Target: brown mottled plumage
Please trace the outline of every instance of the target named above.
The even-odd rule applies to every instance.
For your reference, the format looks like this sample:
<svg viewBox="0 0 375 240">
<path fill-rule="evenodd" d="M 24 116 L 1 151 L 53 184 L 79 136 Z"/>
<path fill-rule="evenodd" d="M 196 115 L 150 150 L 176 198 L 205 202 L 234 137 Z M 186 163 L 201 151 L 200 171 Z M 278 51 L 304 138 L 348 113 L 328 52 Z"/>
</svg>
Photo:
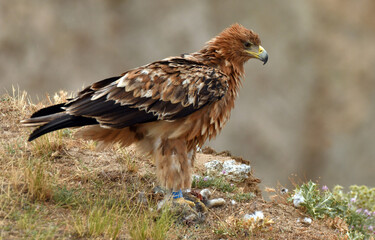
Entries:
<svg viewBox="0 0 375 240">
<path fill-rule="evenodd" d="M 202 146 L 206 140 L 215 137 L 220 131 L 228 120 L 235 101 L 244 71 L 243 66 L 245 62 L 251 58 L 257 58 L 265 63 L 268 57 L 266 52 L 260 45 L 260 40 L 257 34 L 238 24 L 234 24 L 208 42 L 202 50 L 191 54 L 184 54 L 179 57 L 172 57 L 130 70 L 117 77 L 109 78 L 93 84 L 82 91 L 73 99 L 65 103 L 52 106 L 42 109 L 32 115 L 30 119 L 24 120 L 23 124 L 29 126 L 39 126 L 30 136 L 30 141 L 46 133 L 68 127 L 76 127 L 90 125 L 80 130 L 77 134 L 83 138 L 96 140 L 103 146 L 117 142 L 125 146 L 136 144 L 142 151 L 153 155 L 157 168 L 157 175 L 161 185 L 174 190 L 191 187 L 191 174 L 197 146 Z"/>
</svg>

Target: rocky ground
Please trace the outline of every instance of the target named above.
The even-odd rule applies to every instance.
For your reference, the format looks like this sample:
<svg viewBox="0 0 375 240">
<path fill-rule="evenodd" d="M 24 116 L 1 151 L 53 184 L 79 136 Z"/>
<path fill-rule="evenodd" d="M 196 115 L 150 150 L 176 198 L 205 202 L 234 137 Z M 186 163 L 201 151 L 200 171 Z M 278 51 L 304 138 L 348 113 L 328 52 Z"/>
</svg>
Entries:
<svg viewBox="0 0 375 240">
<path fill-rule="evenodd" d="M 251 163 L 241 158 L 231 156 L 229 152 L 217 153 L 211 149 L 205 149 L 198 154 L 195 169 L 195 178 L 191 194 L 207 203 L 207 200 L 220 199 L 218 205 L 202 210 L 193 207 L 186 212 L 176 213 L 174 205 L 157 210 L 157 205 L 165 196 L 163 192 L 157 191 L 154 162 L 146 156 L 139 155 L 132 149 L 122 149 L 116 146 L 102 151 L 96 151 L 94 142 L 87 142 L 74 138 L 74 130 L 65 130 L 45 136 L 32 143 L 26 142 L 30 129 L 20 127 L 19 121 L 46 104 L 62 101 L 66 95 L 60 94 L 46 102 L 35 105 L 29 103 L 24 93 L 16 93 L 15 96 L 3 95 L 0 99 L 0 124 L 2 133 L 0 139 L 0 239 L 88 239 L 231 239 L 347 239 L 345 223 L 326 218 L 318 220 L 307 215 L 303 208 L 296 208 L 288 199 L 292 191 L 277 187 L 267 189 L 273 200 L 265 201 L 258 186 L 261 180 L 253 176 L 255 169 L 250 169 Z M 230 168 L 206 168 L 214 163 L 219 164 L 232 160 Z M 236 175 L 239 168 L 241 173 Z"/>
</svg>

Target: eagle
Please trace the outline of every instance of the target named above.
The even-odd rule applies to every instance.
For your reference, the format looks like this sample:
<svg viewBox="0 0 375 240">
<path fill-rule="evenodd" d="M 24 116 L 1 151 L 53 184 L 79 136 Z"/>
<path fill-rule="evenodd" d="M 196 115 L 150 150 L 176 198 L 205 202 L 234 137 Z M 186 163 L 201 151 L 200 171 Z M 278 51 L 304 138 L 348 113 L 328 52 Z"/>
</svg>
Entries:
<svg viewBox="0 0 375 240">
<path fill-rule="evenodd" d="M 191 188 L 192 178 L 192 173 L 197 147 L 202 147 L 206 140 L 211 139 L 219 133 L 228 120 L 241 84 L 241 79 L 244 74 L 244 63 L 253 58 L 261 61 L 265 64 L 268 59 L 268 54 L 262 46 L 258 34 L 237 23 L 225 29 L 219 34 L 207 42 L 201 50 L 193 53 L 168 58 L 129 70 L 120 75 L 96 82 L 80 91 L 75 98 L 69 99 L 64 103 L 49 106 L 33 113 L 30 118 L 20 121 L 24 126 L 37 127 L 30 135 L 28 141 L 31 141 L 47 133 L 65 128 L 81 127 L 75 134 L 82 138 L 97 141 L 100 148 L 116 143 L 124 147 L 134 144 L 144 153 L 151 155 L 155 162 L 157 178 L 161 186 L 171 191 L 174 199 L 182 198 L 182 190 Z"/>
</svg>

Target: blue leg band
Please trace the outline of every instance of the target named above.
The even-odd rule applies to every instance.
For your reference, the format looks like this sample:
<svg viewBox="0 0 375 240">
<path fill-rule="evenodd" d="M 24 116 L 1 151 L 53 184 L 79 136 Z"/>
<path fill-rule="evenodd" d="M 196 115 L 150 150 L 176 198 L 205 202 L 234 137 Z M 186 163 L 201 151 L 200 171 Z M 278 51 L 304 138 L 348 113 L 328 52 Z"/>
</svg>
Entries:
<svg viewBox="0 0 375 240">
<path fill-rule="evenodd" d="M 180 190 L 176 192 L 172 191 L 173 200 L 174 199 L 182 198 L 183 197 L 182 190 Z"/>
</svg>

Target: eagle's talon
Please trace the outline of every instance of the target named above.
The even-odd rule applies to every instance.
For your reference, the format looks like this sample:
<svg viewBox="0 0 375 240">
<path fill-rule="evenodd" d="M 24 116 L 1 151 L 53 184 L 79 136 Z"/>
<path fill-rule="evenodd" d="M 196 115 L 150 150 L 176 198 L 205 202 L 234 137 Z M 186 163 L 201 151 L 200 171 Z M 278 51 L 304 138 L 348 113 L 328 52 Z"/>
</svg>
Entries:
<svg viewBox="0 0 375 240">
<path fill-rule="evenodd" d="M 174 199 L 174 203 L 176 203 L 180 205 L 186 205 L 193 209 L 194 209 L 194 208 L 196 205 L 197 204 L 192 201 L 186 199 L 182 197 Z"/>
<path fill-rule="evenodd" d="M 203 203 L 200 195 L 196 196 L 196 192 L 192 191 L 193 192 L 188 192 L 184 193 L 184 197 L 185 201 L 189 201 L 193 203 L 195 208 L 197 212 L 203 212 L 203 213 L 208 211 L 206 205 L 205 207 L 204 201 Z"/>
</svg>

